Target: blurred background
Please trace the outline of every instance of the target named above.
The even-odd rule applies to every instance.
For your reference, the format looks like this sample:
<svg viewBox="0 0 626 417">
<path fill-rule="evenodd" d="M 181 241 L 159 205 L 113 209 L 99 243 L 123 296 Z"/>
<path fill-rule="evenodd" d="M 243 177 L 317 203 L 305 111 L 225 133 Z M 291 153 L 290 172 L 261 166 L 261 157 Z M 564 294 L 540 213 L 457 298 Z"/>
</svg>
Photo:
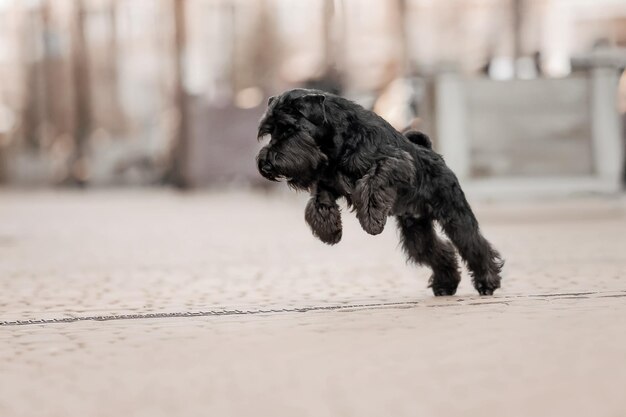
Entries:
<svg viewBox="0 0 626 417">
<path fill-rule="evenodd" d="M 625 148 L 626 99 L 626 0 L 0 0 L 0 417 L 95 416 L 415 416 L 626 416 L 626 367 L 620 365 L 626 356 L 626 238 Z M 407 263 L 391 218 L 382 234 L 370 237 L 344 205 L 342 243 L 329 248 L 314 237 L 302 219 L 308 195 L 265 180 L 256 172 L 257 124 L 271 95 L 302 85 L 339 93 L 380 114 L 399 130 L 409 126 L 426 132 L 461 182 L 486 237 L 506 258 L 502 287 L 494 297 L 478 297 L 466 268 L 456 297 L 434 297 L 428 285 L 432 270 Z"/>
<path fill-rule="evenodd" d="M 432 135 L 436 147 L 468 187 L 495 195 L 508 192 L 563 194 L 581 192 L 618 192 L 624 185 L 624 124 L 626 109 L 626 0 L 305 0 L 0 0 L 0 182 L 12 186 L 170 186 L 181 187 L 268 185 L 255 173 L 256 125 L 269 96 L 297 86 L 315 87 L 344 95 L 381 114 L 399 130 L 410 125 Z"/>
</svg>

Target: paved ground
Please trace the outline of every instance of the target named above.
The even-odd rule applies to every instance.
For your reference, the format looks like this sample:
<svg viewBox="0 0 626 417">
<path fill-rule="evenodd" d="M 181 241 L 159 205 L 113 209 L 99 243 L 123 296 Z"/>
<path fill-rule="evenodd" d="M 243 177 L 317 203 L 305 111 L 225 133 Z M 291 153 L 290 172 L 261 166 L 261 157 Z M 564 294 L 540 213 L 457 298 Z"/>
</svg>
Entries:
<svg viewBox="0 0 626 417">
<path fill-rule="evenodd" d="M 507 258 L 504 286 L 494 297 L 477 297 L 466 276 L 456 297 L 434 298 L 426 288 L 428 271 L 404 264 L 393 226 L 377 238 L 366 235 L 347 211 L 343 242 L 328 248 L 312 238 L 303 221 L 304 196 L 221 193 L 184 195 L 141 191 L 82 193 L 25 193 L 0 191 L 0 358 L 0 416 L 295 416 L 626 416 L 626 237 L 626 199 L 576 199 L 528 203 L 510 202 L 476 204 L 485 233 Z M 185 312 L 200 315 L 193 317 L 174 317 Z"/>
</svg>

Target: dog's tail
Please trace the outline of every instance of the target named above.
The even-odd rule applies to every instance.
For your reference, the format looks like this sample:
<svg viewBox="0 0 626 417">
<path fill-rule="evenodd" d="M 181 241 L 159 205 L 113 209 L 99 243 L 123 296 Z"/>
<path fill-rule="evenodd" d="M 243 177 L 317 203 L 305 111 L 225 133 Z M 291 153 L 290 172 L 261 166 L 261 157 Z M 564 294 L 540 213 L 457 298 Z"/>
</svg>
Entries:
<svg viewBox="0 0 626 417">
<path fill-rule="evenodd" d="M 432 143 L 429 137 L 425 134 L 421 132 L 414 130 L 408 130 L 403 132 L 404 136 L 410 141 L 415 144 L 432 150 Z"/>
</svg>

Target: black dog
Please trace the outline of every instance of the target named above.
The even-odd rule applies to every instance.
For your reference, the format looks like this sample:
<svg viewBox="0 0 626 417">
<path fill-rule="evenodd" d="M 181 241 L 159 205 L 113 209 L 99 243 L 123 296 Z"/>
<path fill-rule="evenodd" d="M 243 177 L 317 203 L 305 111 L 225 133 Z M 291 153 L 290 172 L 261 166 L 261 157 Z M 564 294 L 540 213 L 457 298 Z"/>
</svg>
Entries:
<svg viewBox="0 0 626 417">
<path fill-rule="evenodd" d="M 478 223 L 453 172 L 446 166 L 441 156 L 432 150 L 430 141 L 426 135 L 413 131 L 401 134 L 379 116 L 344 98 L 316 90 L 295 89 L 269 99 L 267 110 L 259 123 L 258 138 L 271 135 L 270 143 L 261 149 L 257 157 L 258 170 L 268 180 L 285 179 L 291 187 L 311 191 L 311 197 L 305 211 L 305 219 L 315 235 L 325 243 L 334 244 L 340 241 L 342 233 L 340 210 L 335 200 L 343 196 L 354 210 L 363 229 L 374 236 L 382 232 L 388 216 L 396 215 L 404 249 L 410 259 L 417 263 L 429 266 L 434 271 L 429 283 L 435 295 L 455 295 L 460 278 L 454 245 L 465 261 L 472 275 L 474 286 L 481 295 L 491 295 L 500 285 L 500 273 L 503 263 L 499 254 L 480 233 Z M 434 221 L 438 222 L 452 242 L 441 240 L 436 234 Z"/>
</svg>

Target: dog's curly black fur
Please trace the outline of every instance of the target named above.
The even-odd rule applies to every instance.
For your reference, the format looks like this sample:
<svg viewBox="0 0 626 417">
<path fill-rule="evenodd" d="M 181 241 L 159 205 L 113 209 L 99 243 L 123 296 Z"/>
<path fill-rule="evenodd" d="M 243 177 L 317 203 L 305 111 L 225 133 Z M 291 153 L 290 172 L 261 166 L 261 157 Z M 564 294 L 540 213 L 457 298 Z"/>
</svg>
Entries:
<svg viewBox="0 0 626 417">
<path fill-rule="evenodd" d="M 411 131 L 401 134 L 379 116 L 344 98 L 317 90 L 295 89 L 269 99 L 268 108 L 259 124 L 258 137 L 272 136 L 269 144 L 262 148 L 257 157 L 258 171 L 266 178 L 272 180 L 285 179 L 291 187 L 308 191 L 312 194 L 305 211 L 305 219 L 316 237 L 328 244 L 336 244 L 342 238 L 342 226 L 338 198 L 343 197 L 354 210 L 363 229 L 374 236 L 383 231 L 388 216 L 393 215 L 397 220 L 404 249 L 410 260 L 430 267 L 433 273 L 429 283 L 435 295 L 454 295 L 461 278 L 454 248 L 455 246 L 471 272 L 474 286 L 481 295 L 491 295 L 500 285 L 503 262 L 499 254 L 480 233 L 478 223 L 453 172 L 446 166 L 441 156 L 432 150 L 430 139 L 423 133 Z M 434 221 L 439 223 L 452 243 L 437 237 Z"/>
</svg>

